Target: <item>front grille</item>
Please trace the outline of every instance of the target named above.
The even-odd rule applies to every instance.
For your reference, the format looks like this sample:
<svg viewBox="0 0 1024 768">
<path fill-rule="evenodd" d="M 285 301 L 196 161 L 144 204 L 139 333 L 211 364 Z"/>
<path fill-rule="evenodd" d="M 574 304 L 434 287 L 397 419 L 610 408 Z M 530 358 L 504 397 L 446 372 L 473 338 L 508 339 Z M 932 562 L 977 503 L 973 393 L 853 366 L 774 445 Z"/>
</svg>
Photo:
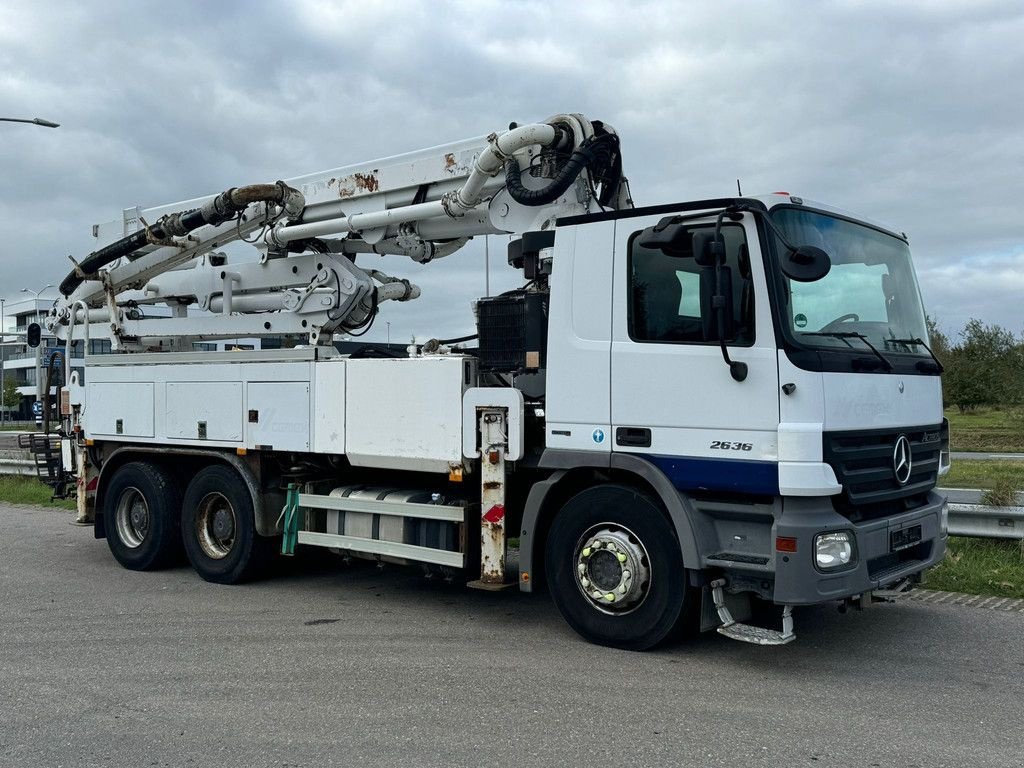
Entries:
<svg viewBox="0 0 1024 768">
<path fill-rule="evenodd" d="M 925 503 L 927 494 L 936 484 L 941 447 L 948 441 L 948 428 L 944 423 L 914 428 L 836 432 L 825 432 L 823 449 L 824 459 L 833 469 L 844 490 L 832 499 L 836 510 L 853 521 L 879 518 L 910 510 Z M 897 439 L 904 434 L 910 442 L 912 469 L 906 483 L 902 485 L 896 479 L 893 460 Z"/>
</svg>

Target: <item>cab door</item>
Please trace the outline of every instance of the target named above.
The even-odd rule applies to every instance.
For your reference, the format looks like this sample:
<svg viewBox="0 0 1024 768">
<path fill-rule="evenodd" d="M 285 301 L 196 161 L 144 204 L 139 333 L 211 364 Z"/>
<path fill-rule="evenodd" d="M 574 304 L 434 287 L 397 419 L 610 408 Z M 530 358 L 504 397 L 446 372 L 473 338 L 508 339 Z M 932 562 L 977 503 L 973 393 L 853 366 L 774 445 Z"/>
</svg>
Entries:
<svg viewBox="0 0 1024 768">
<path fill-rule="evenodd" d="M 686 246 L 667 252 L 643 247 L 637 242 L 640 232 L 662 220 L 663 215 L 617 219 L 615 237 L 611 371 L 611 440 L 613 452 L 642 454 L 662 469 L 679 489 L 727 490 L 768 495 L 778 494 L 779 383 L 776 348 L 760 246 L 754 221 L 748 214 L 740 221 L 723 223 L 722 232 L 726 247 L 726 265 L 731 278 L 731 312 L 736 330 L 726 346 L 731 359 L 747 364 L 747 378 L 737 382 L 730 373 L 713 330 L 709 332 L 700 290 L 709 291 L 714 268 L 702 266 Z M 685 221 L 688 236 L 699 232 L 696 243 L 707 239 L 714 226 L 714 217 Z"/>
</svg>

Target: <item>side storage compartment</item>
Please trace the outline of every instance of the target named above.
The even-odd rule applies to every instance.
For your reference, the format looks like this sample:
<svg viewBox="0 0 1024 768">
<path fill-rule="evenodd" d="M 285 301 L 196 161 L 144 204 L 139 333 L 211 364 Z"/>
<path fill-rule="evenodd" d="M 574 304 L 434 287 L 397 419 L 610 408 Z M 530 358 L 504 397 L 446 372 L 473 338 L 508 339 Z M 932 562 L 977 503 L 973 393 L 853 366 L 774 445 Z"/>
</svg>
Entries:
<svg viewBox="0 0 1024 768">
<path fill-rule="evenodd" d="M 166 387 L 166 432 L 168 438 L 233 442 L 241 442 L 243 437 L 241 410 L 243 384 L 239 382 L 211 381 L 198 382 L 167 382 Z"/>
<path fill-rule="evenodd" d="M 135 437 L 154 438 L 154 384 L 146 382 L 91 382 L 86 385 L 87 409 L 85 413 L 91 434 L 114 437 Z"/>
<path fill-rule="evenodd" d="M 309 451 L 309 418 L 310 384 L 302 382 L 249 382 L 246 386 L 246 444 L 266 450 L 293 451 Z"/>
<path fill-rule="evenodd" d="M 475 385 L 477 377 L 476 359 L 452 355 L 403 359 L 370 359 L 348 360 L 346 366 L 345 451 L 352 465 L 425 472 L 446 473 L 452 468 L 463 466 L 462 418 L 463 395 L 466 389 Z"/>
</svg>

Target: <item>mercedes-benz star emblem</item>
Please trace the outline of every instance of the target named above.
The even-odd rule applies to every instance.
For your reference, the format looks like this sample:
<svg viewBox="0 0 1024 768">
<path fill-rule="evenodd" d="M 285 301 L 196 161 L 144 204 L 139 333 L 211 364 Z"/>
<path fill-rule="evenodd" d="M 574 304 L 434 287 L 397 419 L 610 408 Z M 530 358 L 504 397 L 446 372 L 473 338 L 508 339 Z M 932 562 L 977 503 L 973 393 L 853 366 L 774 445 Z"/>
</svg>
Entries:
<svg viewBox="0 0 1024 768">
<path fill-rule="evenodd" d="M 900 486 L 905 485 L 910 478 L 912 466 L 912 458 L 910 442 L 905 435 L 900 435 L 896 441 L 893 456 L 893 465 L 895 478 Z"/>
<path fill-rule="evenodd" d="M 905 387 L 904 382 L 900 380 L 898 387 L 898 389 L 901 394 L 904 393 Z"/>
</svg>

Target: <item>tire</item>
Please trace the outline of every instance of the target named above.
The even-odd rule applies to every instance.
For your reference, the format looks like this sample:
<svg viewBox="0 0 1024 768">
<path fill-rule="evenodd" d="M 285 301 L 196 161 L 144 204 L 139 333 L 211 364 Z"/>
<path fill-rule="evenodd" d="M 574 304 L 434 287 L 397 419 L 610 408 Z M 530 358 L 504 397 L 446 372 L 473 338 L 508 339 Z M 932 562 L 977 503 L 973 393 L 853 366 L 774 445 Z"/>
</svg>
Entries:
<svg viewBox="0 0 1024 768">
<path fill-rule="evenodd" d="M 659 505 L 633 488 L 619 485 L 601 485 L 582 491 L 567 502 L 555 517 L 546 542 L 546 576 L 552 596 L 565 621 L 582 637 L 597 644 L 638 651 L 649 649 L 674 636 L 690 616 L 690 606 L 696 604 L 687 585 L 680 548 L 674 530 Z"/>
<path fill-rule="evenodd" d="M 182 545 L 180 529 L 181 492 L 171 473 L 157 465 L 145 462 L 133 462 L 116 469 L 105 491 L 103 508 L 106 538 L 113 556 L 124 567 L 131 570 L 154 570 L 176 564 L 182 560 Z"/>
<path fill-rule="evenodd" d="M 185 550 L 190 562 L 198 574 L 207 581 L 224 584 L 240 583 L 261 576 L 273 556 L 275 540 L 259 536 L 256 530 L 253 500 L 248 485 L 234 469 L 220 464 L 203 468 L 189 483 L 182 506 L 181 529 Z"/>
</svg>

